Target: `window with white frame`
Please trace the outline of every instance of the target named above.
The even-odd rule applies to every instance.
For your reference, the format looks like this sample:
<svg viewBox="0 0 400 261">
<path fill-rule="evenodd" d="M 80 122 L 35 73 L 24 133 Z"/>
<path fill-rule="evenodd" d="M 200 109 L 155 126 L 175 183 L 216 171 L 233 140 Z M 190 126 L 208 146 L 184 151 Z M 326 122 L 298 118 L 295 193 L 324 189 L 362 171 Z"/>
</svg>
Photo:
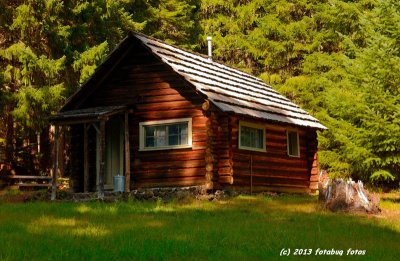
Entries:
<svg viewBox="0 0 400 261">
<path fill-rule="evenodd" d="M 240 121 L 239 126 L 239 148 L 242 149 L 258 151 L 266 151 L 265 132 L 265 130 L 263 126 L 257 124 L 245 122 Z"/>
<path fill-rule="evenodd" d="M 287 151 L 289 156 L 295 157 L 299 157 L 300 155 L 299 136 L 297 131 L 289 130 L 287 132 Z"/>
<path fill-rule="evenodd" d="M 139 123 L 140 141 L 140 150 L 154 150 L 171 149 L 188 148 L 192 146 L 192 118 L 185 118 L 181 119 L 166 120 L 143 122 Z"/>
</svg>

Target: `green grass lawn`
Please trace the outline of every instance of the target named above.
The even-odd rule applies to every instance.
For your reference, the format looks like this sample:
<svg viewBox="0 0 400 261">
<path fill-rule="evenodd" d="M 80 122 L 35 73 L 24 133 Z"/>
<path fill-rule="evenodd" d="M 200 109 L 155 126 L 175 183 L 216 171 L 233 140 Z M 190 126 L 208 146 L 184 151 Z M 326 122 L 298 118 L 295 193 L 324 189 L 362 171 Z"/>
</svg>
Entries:
<svg viewBox="0 0 400 261">
<path fill-rule="evenodd" d="M 267 260 L 301 258 L 305 260 L 314 259 L 341 259 L 337 256 L 314 256 L 316 249 L 343 250 L 345 258 L 348 249 L 367 250 L 364 256 L 348 256 L 348 260 L 399 260 L 400 252 L 400 194 L 392 194 L 382 201 L 383 214 L 376 216 L 331 213 L 320 209 L 316 197 L 286 195 L 274 197 L 258 196 L 241 196 L 228 200 L 215 202 L 201 201 L 163 203 L 155 202 L 87 203 L 52 203 L 44 202 L 22 203 L 0 203 L 0 260 L 120 260 L 130 259 L 153 260 Z M 297 248 L 312 249 L 312 255 L 308 257 L 279 257 L 282 248 L 290 248 L 292 252 Z"/>
</svg>

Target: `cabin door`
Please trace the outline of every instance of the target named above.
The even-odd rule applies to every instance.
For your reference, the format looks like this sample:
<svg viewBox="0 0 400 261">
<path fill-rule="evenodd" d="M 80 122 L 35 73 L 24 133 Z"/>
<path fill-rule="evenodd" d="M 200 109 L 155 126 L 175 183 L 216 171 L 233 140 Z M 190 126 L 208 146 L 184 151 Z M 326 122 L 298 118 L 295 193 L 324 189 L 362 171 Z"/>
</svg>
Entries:
<svg viewBox="0 0 400 261">
<path fill-rule="evenodd" d="M 104 187 L 107 191 L 113 189 L 113 177 L 116 175 L 123 175 L 123 146 L 124 142 L 123 137 L 124 131 L 122 119 L 119 116 L 112 118 L 106 123 L 106 135 L 105 158 L 105 174 Z M 97 183 L 98 185 L 100 164 L 99 160 L 97 160 Z M 98 157 L 96 158 L 100 159 L 99 151 L 97 151 Z M 99 143 L 99 134 L 97 139 Z"/>
</svg>

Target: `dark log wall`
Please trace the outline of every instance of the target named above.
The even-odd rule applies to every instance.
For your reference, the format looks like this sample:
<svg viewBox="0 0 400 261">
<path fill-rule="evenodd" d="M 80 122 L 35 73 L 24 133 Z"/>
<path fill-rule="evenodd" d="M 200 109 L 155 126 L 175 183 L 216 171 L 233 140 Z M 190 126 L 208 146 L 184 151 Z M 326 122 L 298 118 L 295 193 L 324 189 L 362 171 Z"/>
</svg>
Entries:
<svg viewBox="0 0 400 261">
<path fill-rule="evenodd" d="M 72 125 L 70 128 L 70 158 L 69 163 L 67 166 L 66 172 L 70 174 L 71 185 L 72 191 L 79 192 L 83 191 L 83 125 Z"/>
<path fill-rule="evenodd" d="M 253 191 L 260 190 L 270 190 L 294 192 L 303 192 L 310 191 L 310 186 L 315 186 L 316 176 L 318 167 L 317 162 L 313 157 L 316 157 L 317 145 L 316 134 L 314 130 L 303 128 L 298 128 L 300 148 L 300 157 L 291 157 L 287 155 L 287 143 L 286 132 L 289 127 L 273 124 L 263 124 L 266 130 L 266 152 L 258 152 L 240 149 L 238 147 L 239 123 L 239 119 L 235 117 L 231 117 L 230 121 L 232 132 L 231 144 L 233 157 L 232 155 L 233 166 L 232 171 L 234 188 L 246 188 L 250 190 L 252 185 Z M 310 178 L 313 183 L 310 184 Z"/>
<path fill-rule="evenodd" d="M 310 130 L 306 132 L 307 150 L 307 163 L 308 171 L 310 174 L 310 190 L 313 192 L 317 190 L 318 188 L 318 177 L 319 173 L 318 158 L 317 149 L 318 151 L 318 139 L 317 134 L 315 130 Z"/>
<path fill-rule="evenodd" d="M 131 157 L 131 188 L 144 187 L 203 185 L 211 181 L 206 174 L 207 122 L 207 118 L 200 107 L 204 101 L 186 81 L 150 53 L 141 44 L 136 43 L 120 64 L 101 86 L 82 104 L 82 108 L 113 105 L 129 105 L 132 109 L 129 118 Z M 154 151 L 139 151 L 139 122 L 146 121 L 172 119 L 192 118 L 192 149 L 181 149 Z"/>
<path fill-rule="evenodd" d="M 92 126 L 87 130 L 88 132 L 88 151 L 89 171 L 90 175 L 89 173 L 88 187 L 89 191 L 96 191 L 97 189 L 96 184 L 97 186 L 96 175 L 97 175 L 96 171 L 96 149 L 97 145 L 96 138 L 97 133 L 94 127 Z M 83 173 L 82 171 L 82 175 L 83 177 Z"/>
</svg>

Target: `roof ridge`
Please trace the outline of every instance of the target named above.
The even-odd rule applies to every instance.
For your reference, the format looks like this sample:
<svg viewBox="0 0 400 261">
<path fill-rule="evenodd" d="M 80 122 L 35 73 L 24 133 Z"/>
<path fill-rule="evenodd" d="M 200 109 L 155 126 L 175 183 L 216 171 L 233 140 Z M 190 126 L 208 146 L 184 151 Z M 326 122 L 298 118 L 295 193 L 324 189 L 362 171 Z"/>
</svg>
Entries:
<svg viewBox="0 0 400 261">
<path fill-rule="evenodd" d="M 236 75 L 229 73 L 229 75 L 233 76 L 236 78 L 241 80 L 242 81 L 249 81 L 253 84 L 259 84 L 262 83 L 251 78 L 249 80 L 249 77 L 244 75 Z M 206 69 L 215 71 L 219 73 L 224 73 L 222 68 L 219 67 L 214 64 L 213 65 L 219 69 L 212 68 L 211 66 L 210 66 L 203 64 L 195 62 L 195 64 L 202 67 Z M 191 61 L 188 60 L 183 58 L 183 59 L 176 56 L 176 55 L 165 53 L 166 52 L 157 51 L 157 53 L 165 55 L 169 57 L 171 57 L 179 59 L 184 62 L 190 63 Z M 266 88 L 263 88 L 263 89 L 274 92 L 275 93 L 280 95 L 278 92 L 268 85 L 267 86 L 264 82 Z M 193 59 L 198 61 L 198 59 L 193 58 Z"/>
<path fill-rule="evenodd" d="M 146 35 L 142 33 L 136 32 L 132 32 L 133 36 L 137 36 L 138 35 L 140 36 L 148 39 L 159 43 L 162 44 L 167 45 L 173 48 L 178 49 L 182 51 L 190 53 L 197 56 L 201 56 L 203 58 L 207 59 L 208 57 L 207 55 L 203 54 L 190 50 L 188 50 L 184 48 L 175 46 L 171 44 L 169 44 L 151 36 Z"/>
<path fill-rule="evenodd" d="M 226 69 L 233 71 L 235 73 L 241 74 L 241 75 L 249 77 L 258 82 L 267 86 L 272 89 L 274 89 L 272 87 L 257 77 L 249 73 L 244 72 L 239 69 L 226 64 L 221 61 L 217 60 L 217 61 L 213 60 L 209 60 L 207 55 L 190 50 L 189 50 L 169 44 L 160 40 L 144 34 L 140 33 L 134 33 L 134 35 L 138 35 L 161 44 L 166 45 L 170 47 L 178 50 L 184 52 L 203 58 L 206 63 L 217 66 L 221 66 L 226 67 Z"/>
</svg>

